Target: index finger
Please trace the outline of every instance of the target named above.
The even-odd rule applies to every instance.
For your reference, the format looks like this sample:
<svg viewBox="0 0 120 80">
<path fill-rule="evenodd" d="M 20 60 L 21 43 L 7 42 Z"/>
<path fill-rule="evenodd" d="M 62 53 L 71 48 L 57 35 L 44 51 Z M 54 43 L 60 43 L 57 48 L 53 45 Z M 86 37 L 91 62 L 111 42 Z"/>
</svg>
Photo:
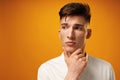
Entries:
<svg viewBox="0 0 120 80">
<path fill-rule="evenodd" d="M 71 55 L 71 56 L 76 55 L 82 54 L 83 50 L 82 52 L 82 49 L 78 48 L 80 49 L 75 50 Z"/>
</svg>

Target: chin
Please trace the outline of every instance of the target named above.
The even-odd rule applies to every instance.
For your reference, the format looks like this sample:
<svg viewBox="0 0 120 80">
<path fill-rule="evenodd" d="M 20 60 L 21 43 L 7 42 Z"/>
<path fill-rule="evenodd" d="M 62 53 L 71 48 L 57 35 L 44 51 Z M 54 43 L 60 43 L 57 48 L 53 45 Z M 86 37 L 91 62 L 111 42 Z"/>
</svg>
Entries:
<svg viewBox="0 0 120 80">
<path fill-rule="evenodd" d="M 72 53 L 78 48 L 72 47 L 65 47 L 65 50 L 68 52 Z"/>
</svg>

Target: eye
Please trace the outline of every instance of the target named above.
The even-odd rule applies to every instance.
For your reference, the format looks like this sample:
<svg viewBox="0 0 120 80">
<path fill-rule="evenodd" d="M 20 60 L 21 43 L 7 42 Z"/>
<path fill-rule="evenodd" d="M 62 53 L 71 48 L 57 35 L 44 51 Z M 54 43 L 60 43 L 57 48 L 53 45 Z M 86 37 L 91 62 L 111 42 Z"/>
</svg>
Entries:
<svg viewBox="0 0 120 80">
<path fill-rule="evenodd" d="M 80 26 L 75 26 L 74 29 L 77 30 L 82 30 L 82 27 Z"/>
<path fill-rule="evenodd" d="M 76 29 L 76 30 L 80 28 L 77 26 L 73 28 Z"/>
<path fill-rule="evenodd" d="M 62 29 L 65 29 L 65 26 L 62 26 Z"/>
<path fill-rule="evenodd" d="M 67 29 L 67 26 L 62 26 L 62 29 Z"/>
</svg>

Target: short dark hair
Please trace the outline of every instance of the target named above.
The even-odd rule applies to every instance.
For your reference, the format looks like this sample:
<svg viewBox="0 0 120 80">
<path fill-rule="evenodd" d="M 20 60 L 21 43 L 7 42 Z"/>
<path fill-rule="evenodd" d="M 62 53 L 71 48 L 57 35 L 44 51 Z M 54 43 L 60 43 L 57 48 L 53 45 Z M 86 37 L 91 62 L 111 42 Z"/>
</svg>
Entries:
<svg viewBox="0 0 120 80">
<path fill-rule="evenodd" d="M 60 9 L 59 13 L 60 19 L 61 19 L 66 16 L 83 16 L 84 17 L 86 21 L 90 23 L 91 13 L 90 12 L 90 8 L 88 4 L 78 3 L 69 3 L 65 5 Z"/>
</svg>

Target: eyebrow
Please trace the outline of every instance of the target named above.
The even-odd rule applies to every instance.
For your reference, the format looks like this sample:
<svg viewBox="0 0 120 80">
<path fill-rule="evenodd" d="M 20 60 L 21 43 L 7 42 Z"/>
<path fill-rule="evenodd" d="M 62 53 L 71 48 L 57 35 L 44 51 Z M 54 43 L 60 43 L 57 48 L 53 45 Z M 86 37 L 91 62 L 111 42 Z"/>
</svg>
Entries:
<svg viewBox="0 0 120 80">
<path fill-rule="evenodd" d="M 74 24 L 74 26 L 85 26 L 82 24 Z M 67 23 L 63 23 L 60 25 L 69 25 Z"/>
<path fill-rule="evenodd" d="M 69 25 L 67 23 L 63 23 L 60 25 Z"/>
<path fill-rule="evenodd" d="M 82 24 L 73 24 L 76 26 L 85 26 Z"/>
</svg>

